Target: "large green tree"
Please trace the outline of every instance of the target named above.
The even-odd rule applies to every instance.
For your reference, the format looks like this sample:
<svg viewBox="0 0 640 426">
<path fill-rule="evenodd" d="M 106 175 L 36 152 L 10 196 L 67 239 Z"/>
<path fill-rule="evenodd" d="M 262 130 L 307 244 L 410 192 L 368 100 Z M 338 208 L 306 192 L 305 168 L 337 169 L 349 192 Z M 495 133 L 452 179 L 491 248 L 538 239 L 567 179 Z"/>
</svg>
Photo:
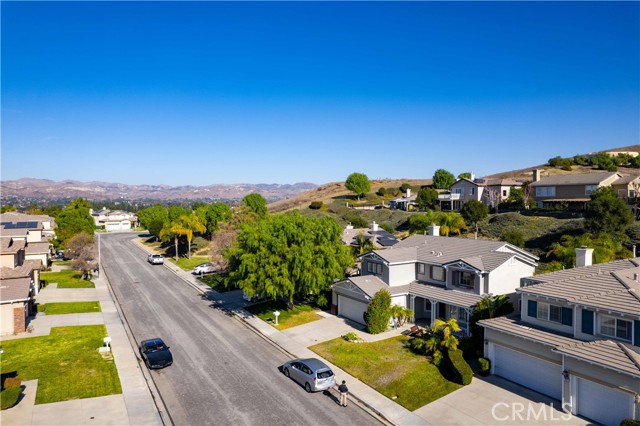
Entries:
<svg viewBox="0 0 640 426">
<path fill-rule="evenodd" d="M 358 202 L 361 196 L 363 196 L 370 191 L 371 187 L 367 175 L 360 173 L 354 172 L 349 175 L 345 183 L 346 188 L 355 193 L 357 196 Z"/>
<path fill-rule="evenodd" d="M 206 231 L 209 235 L 209 240 L 213 239 L 213 234 L 218 228 L 220 223 L 229 221 L 233 214 L 231 207 L 225 203 L 214 203 L 212 204 L 203 204 L 198 207 L 195 212 L 202 222 L 206 227 Z"/>
<path fill-rule="evenodd" d="M 63 243 L 75 235 L 84 232 L 91 236 L 95 233 L 95 222 L 90 213 L 90 208 L 87 201 L 80 198 L 73 201 L 56 217 L 56 233 L 58 242 Z"/>
<path fill-rule="evenodd" d="M 440 226 L 440 234 L 444 236 L 448 236 L 449 234 L 453 234 L 460 235 L 462 231 L 466 229 L 466 225 L 464 220 L 461 215 L 455 212 L 437 212 L 435 215 L 435 223 Z"/>
<path fill-rule="evenodd" d="M 466 202 L 460 212 L 462 216 L 467 222 L 475 227 L 475 240 L 478 236 L 478 226 L 479 222 L 485 219 L 488 215 L 489 211 L 487 206 L 483 203 L 479 201 L 475 200 L 471 200 Z"/>
<path fill-rule="evenodd" d="M 427 232 L 431 225 L 435 224 L 436 217 L 436 213 L 432 210 L 427 210 L 425 213 L 412 215 L 409 219 L 410 232 L 415 233 L 420 233 Z"/>
<path fill-rule="evenodd" d="M 587 203 L 585 215 L 585 230 L 596 235 L 605 234 L 609 234 L 623 239 L 627 230 L 634 222 L 634 216 L 630 209 L 611 187 L 601 187 L 591 195 L 591 201 Z"/>
<path fill-rule="evenodd" d="M 432 208 L 438 201 L 438 193 L 435 189 L 427 187 L 422 187 L 418 192 L 416 198 L 416 202 L 421 210 L 425 210 L 428 208 Z"/>
<path fill-rule="evenodd" d="M 249 297 L 262 294 L 274 297 L 285 297 L 291 306 L 295 295 L 304 296 L 317 295 L 329 289 L 334 279 L 343 278 L 346 269 L 354 263 L 349 248 L 342 243 L 342 229 L 334 219 L 326 217 L 316 218 L 303 216 L 298 212 L 272 215 L 251 224 L 246 224 L 237 237 L 236 245 L 226 251 L 226 255 L 230 262 L 230 277 Z"/>
<path fill-rule="evenodd" d="M 432 183 L 435 189 L 448 189 L 455 181 L 455 176 L 447 170 L 443 169 L 439 169 L 434 172 Z"/>
<path fill-rule="evenodd" d="M 265 217 L 268 213 L 266 202 L 265 198 L 261 195 L 257 193 L 252 193 L 245 196 L 242 200 L 242 204 L 250 211 L 256 214 L 260 218 Z"/>
<path fill-rule="evenodd" d="M 168 212 L 167 208 L 160 205 L 155 205 L 155 206 L 140 210 L 137 213 L 139 221 L 142 227 L 147 229 L 150 233 L 160 239 L 160 232 L 169 221 Z"/>
</svg>

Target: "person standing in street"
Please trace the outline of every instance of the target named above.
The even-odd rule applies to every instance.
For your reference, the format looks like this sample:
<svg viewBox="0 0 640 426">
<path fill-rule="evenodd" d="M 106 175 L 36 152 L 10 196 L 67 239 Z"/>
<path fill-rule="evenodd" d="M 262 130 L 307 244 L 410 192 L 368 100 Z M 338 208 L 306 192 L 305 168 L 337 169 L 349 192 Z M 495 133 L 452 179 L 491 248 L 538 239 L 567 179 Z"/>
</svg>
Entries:
<svg viewBox="0 0 640 426">
<path fill-rule="evenodd" d="M 344 407 L 348 406 L 347 405 L 347 401 L 348 387 L 346 386 L 346 382 L 344 379 L 340 385 L 339 385 L 338 389 L 340 393 L 340 405 Z"/>
</svg>

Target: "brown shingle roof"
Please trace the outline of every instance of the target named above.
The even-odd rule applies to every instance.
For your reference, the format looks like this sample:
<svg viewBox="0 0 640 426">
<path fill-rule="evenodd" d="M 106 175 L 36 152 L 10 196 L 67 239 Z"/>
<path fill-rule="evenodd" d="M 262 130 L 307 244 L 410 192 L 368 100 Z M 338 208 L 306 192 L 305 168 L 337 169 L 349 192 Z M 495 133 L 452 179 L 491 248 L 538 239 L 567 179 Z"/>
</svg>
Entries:
<svg viewBox="0 0 640 426">
<path fill-rule="evenodd" d="M 15 268 L 11 268 L 5 267 L 0 268 L 0 280 L 8 279 L 26 277 L 30 277 L 34 269 L 40 269 L 42 264 L 41 260 L 30 259 L 32 260 L 25 260 L 23 264 Z"/>
<path fill-rule="evenodd" d="M 4 279 L 0 280 L 0 301 L 5 302 L 21 300 L 25 300 L 29 298 L 30 288 L 30 278 L 15 278 L 13 279 Z"/>
<path fill-rule="evenodd" d="M 553 331 L 550 331 L 543 328 L 537 327 L 524 323 L 515 317 L 500 317 L 478 321 L 478 324 L 486 328 L 518 336 L 518 337 L 544 344 L 544 345 L 556 347 L 562 345 L 568 345 L 581 342 L 566 335 Z"/>
<path fill-rule="evenodd" d="M 15 240 L 11 238 L 0 238 L 0 253 L 16 253 L 20 250 L 25 248 L 26 244 L 26 241 L 22 239 L 17 239 Z"/>
<path fill-rule="evenodd" d="M 50 249 L 50 244 L 47 242 L 30 242 L 32 243 L 28 243 L 25 249 L 25 253 L 28 254 L 32 254 L 49 253 Z"/>
</svg>

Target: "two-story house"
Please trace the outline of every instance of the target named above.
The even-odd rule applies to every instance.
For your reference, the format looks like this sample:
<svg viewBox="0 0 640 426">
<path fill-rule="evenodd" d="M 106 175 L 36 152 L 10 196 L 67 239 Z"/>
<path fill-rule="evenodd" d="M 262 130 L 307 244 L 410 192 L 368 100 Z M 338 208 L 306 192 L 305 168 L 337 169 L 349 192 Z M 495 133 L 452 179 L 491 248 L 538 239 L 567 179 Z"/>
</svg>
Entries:
<svg viewBox="0 0 640 426">
<path fill-rule="evenodd" d="M 485 295 L 513 294 L 520 285 L 520 278 L 532 275 L 535 269 L 537 257 L 507 242 L 478 240 L 438 236 L 439 227 L 431 226 L 429 235 L 414 235 L 387 249 L 368 253 L 360 257 L 362 263 L 361 276 L 347 278 L 333 285 L 332 310 L 339 315 L 360 323 L 364 322 L 363 315 L 372 297 L 383 288 L 391 293 L 393 303 L 413 310 L 415 314 L 414 320 L 431 324 L 438 318 L 457 318 L 465 334 L 470 333 L 469 320 L 473 308 Z"/>
<path fill-rule="evenodd" d="M 26 331 L 27 317 L 34 314 L 34 298 L 37 294 L 40 286 L 40 280 L 41 260 L 27 260 L 25 250 L 27 244 L 24 239 L 0 238 L 0 334 L 4 335 L 22 332 Z"/>
<path fill-rule="evenodd" d="M 523 183 L 512 179 L 504 178 L 489 179 L 485 178 L 477 178 L 472 177 L 468 179 L 466 178 L 458 179 L 450 188 L 448 194 L 440 194 L 438 198 L 442 210 L 451 210 L 456 211 L 461 210 L 465 203 L 471 200 L 480 201 L 489 207 L 495 207 L 500 203 L 507 200 L 512 189 L 522 187 Z"/>
<path fill-rule="evenodd" d="M 112 210 L 105 208 L 98 210 L 90 209 L 90 213 L 94 220 L 96 226 L 103 226 L 106 232 L 113 231 L 129 230 L 137 224 L 137 216 L 133 213 L 120 210 Z"/>
<path fill-rule="evenodd" d="M 29 222 L 37 222 L 40 226 L 42 238 L 48 241 L 55 239 L 55 218 L 45 215 L 33 215 L 12 211 L 14 212 L 7 212 L 0 214 L 0 223 L 8 223 Z"/>
<path fill-rule="evenodd" d="M 39 260 L 44 265 L 48 265 L 50 260 L 51 246 L 47 238 L 43 233 L 44 228 L 41 222 L 37 221 L 20 221 L 16 222 L 4 222 L 0 223 L 0 239 L 11 239 L 15 241 L 21 240 L 25 242 L 25 255 L 27 260 Z"/>
<path fill-rule="evenodd" d="M 532 195 L 539 208 L 548 208 L 561 204 L 565 204 L 571 209 L 583 210 L 590 199 L 591 194 L 601 187 L 612 187 L 624 199 L 635 198 L 637 189 L 640 185 L 640 176 L 624 176 L 616 172 L 600 172 L 581 174 L 569 174 L 540 177 L 540 173 L 537 169 L 533 174 L 533 182 L 529 185 L 532 189 Z"/>
<path fill-rule="evenodd" d="M 523 286 L 517 291 L 521 296 L 521 315 L 479 321 L 485 330 L 485 355 L 491 362 L 491 372 L 561 401 L 564 411 L 578 414 L 606 425 L 618 425 L 623 418 L 640 419 L 640 258 L 625 259 L 602 264 L 591 265 L 592 249 L 577 249 L 577 268 L 529 277 L 522 280 Z"/>
</svg>

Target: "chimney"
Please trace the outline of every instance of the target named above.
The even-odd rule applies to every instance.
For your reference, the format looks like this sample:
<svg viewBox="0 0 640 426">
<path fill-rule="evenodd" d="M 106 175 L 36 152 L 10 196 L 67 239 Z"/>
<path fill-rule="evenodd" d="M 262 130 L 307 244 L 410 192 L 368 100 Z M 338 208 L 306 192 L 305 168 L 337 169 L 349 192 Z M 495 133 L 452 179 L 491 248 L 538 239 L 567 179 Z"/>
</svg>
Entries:
<svg viewBox="0 0 640 426">
<path fill-rule="evenodd" d="M 471 173 L 470 176 L 469 181 L 470 179 L 473 183 L 475 181 L 475 177 L 474 173 Z"/>
<path fill-rule="evenodd" d="M 349 224 L 345 226 L 345 230 L 353 230 L 354 228 L 350 222 Z"/>
<path fill-rule="evenodd" d="M 440 226 L 436 225 L 430 225 L 429 228 L 429 235 L 434 236 L 439 236 L 439 232 Z"/>
<path fill-rule="evenodd" d="M 593 249 L 583 246 L 583 247 L 575 249 L 576 255 L 576 267 L 581 267 L 588 266 L 592 265 L 592 259 Z"/>
<path fill-rule="evenodd" d="M 406 198 L 409 198 L 411 195 L 411 189 L 409 188 L 407 188 L 406 193 Z"/>
<path fill-rule="evenodd" d="M 533 182 L 536 182 L 540 180 L 540 170 L 536 169 L 532 171 L 532 178 Z"/>
<path fill-rule="evenodd" d="M 371 225 L 371 229 L 373 232 L 377 232 L 379 230 L 379 226 L 374 220 L 373 223 Z"/>
</svg>

